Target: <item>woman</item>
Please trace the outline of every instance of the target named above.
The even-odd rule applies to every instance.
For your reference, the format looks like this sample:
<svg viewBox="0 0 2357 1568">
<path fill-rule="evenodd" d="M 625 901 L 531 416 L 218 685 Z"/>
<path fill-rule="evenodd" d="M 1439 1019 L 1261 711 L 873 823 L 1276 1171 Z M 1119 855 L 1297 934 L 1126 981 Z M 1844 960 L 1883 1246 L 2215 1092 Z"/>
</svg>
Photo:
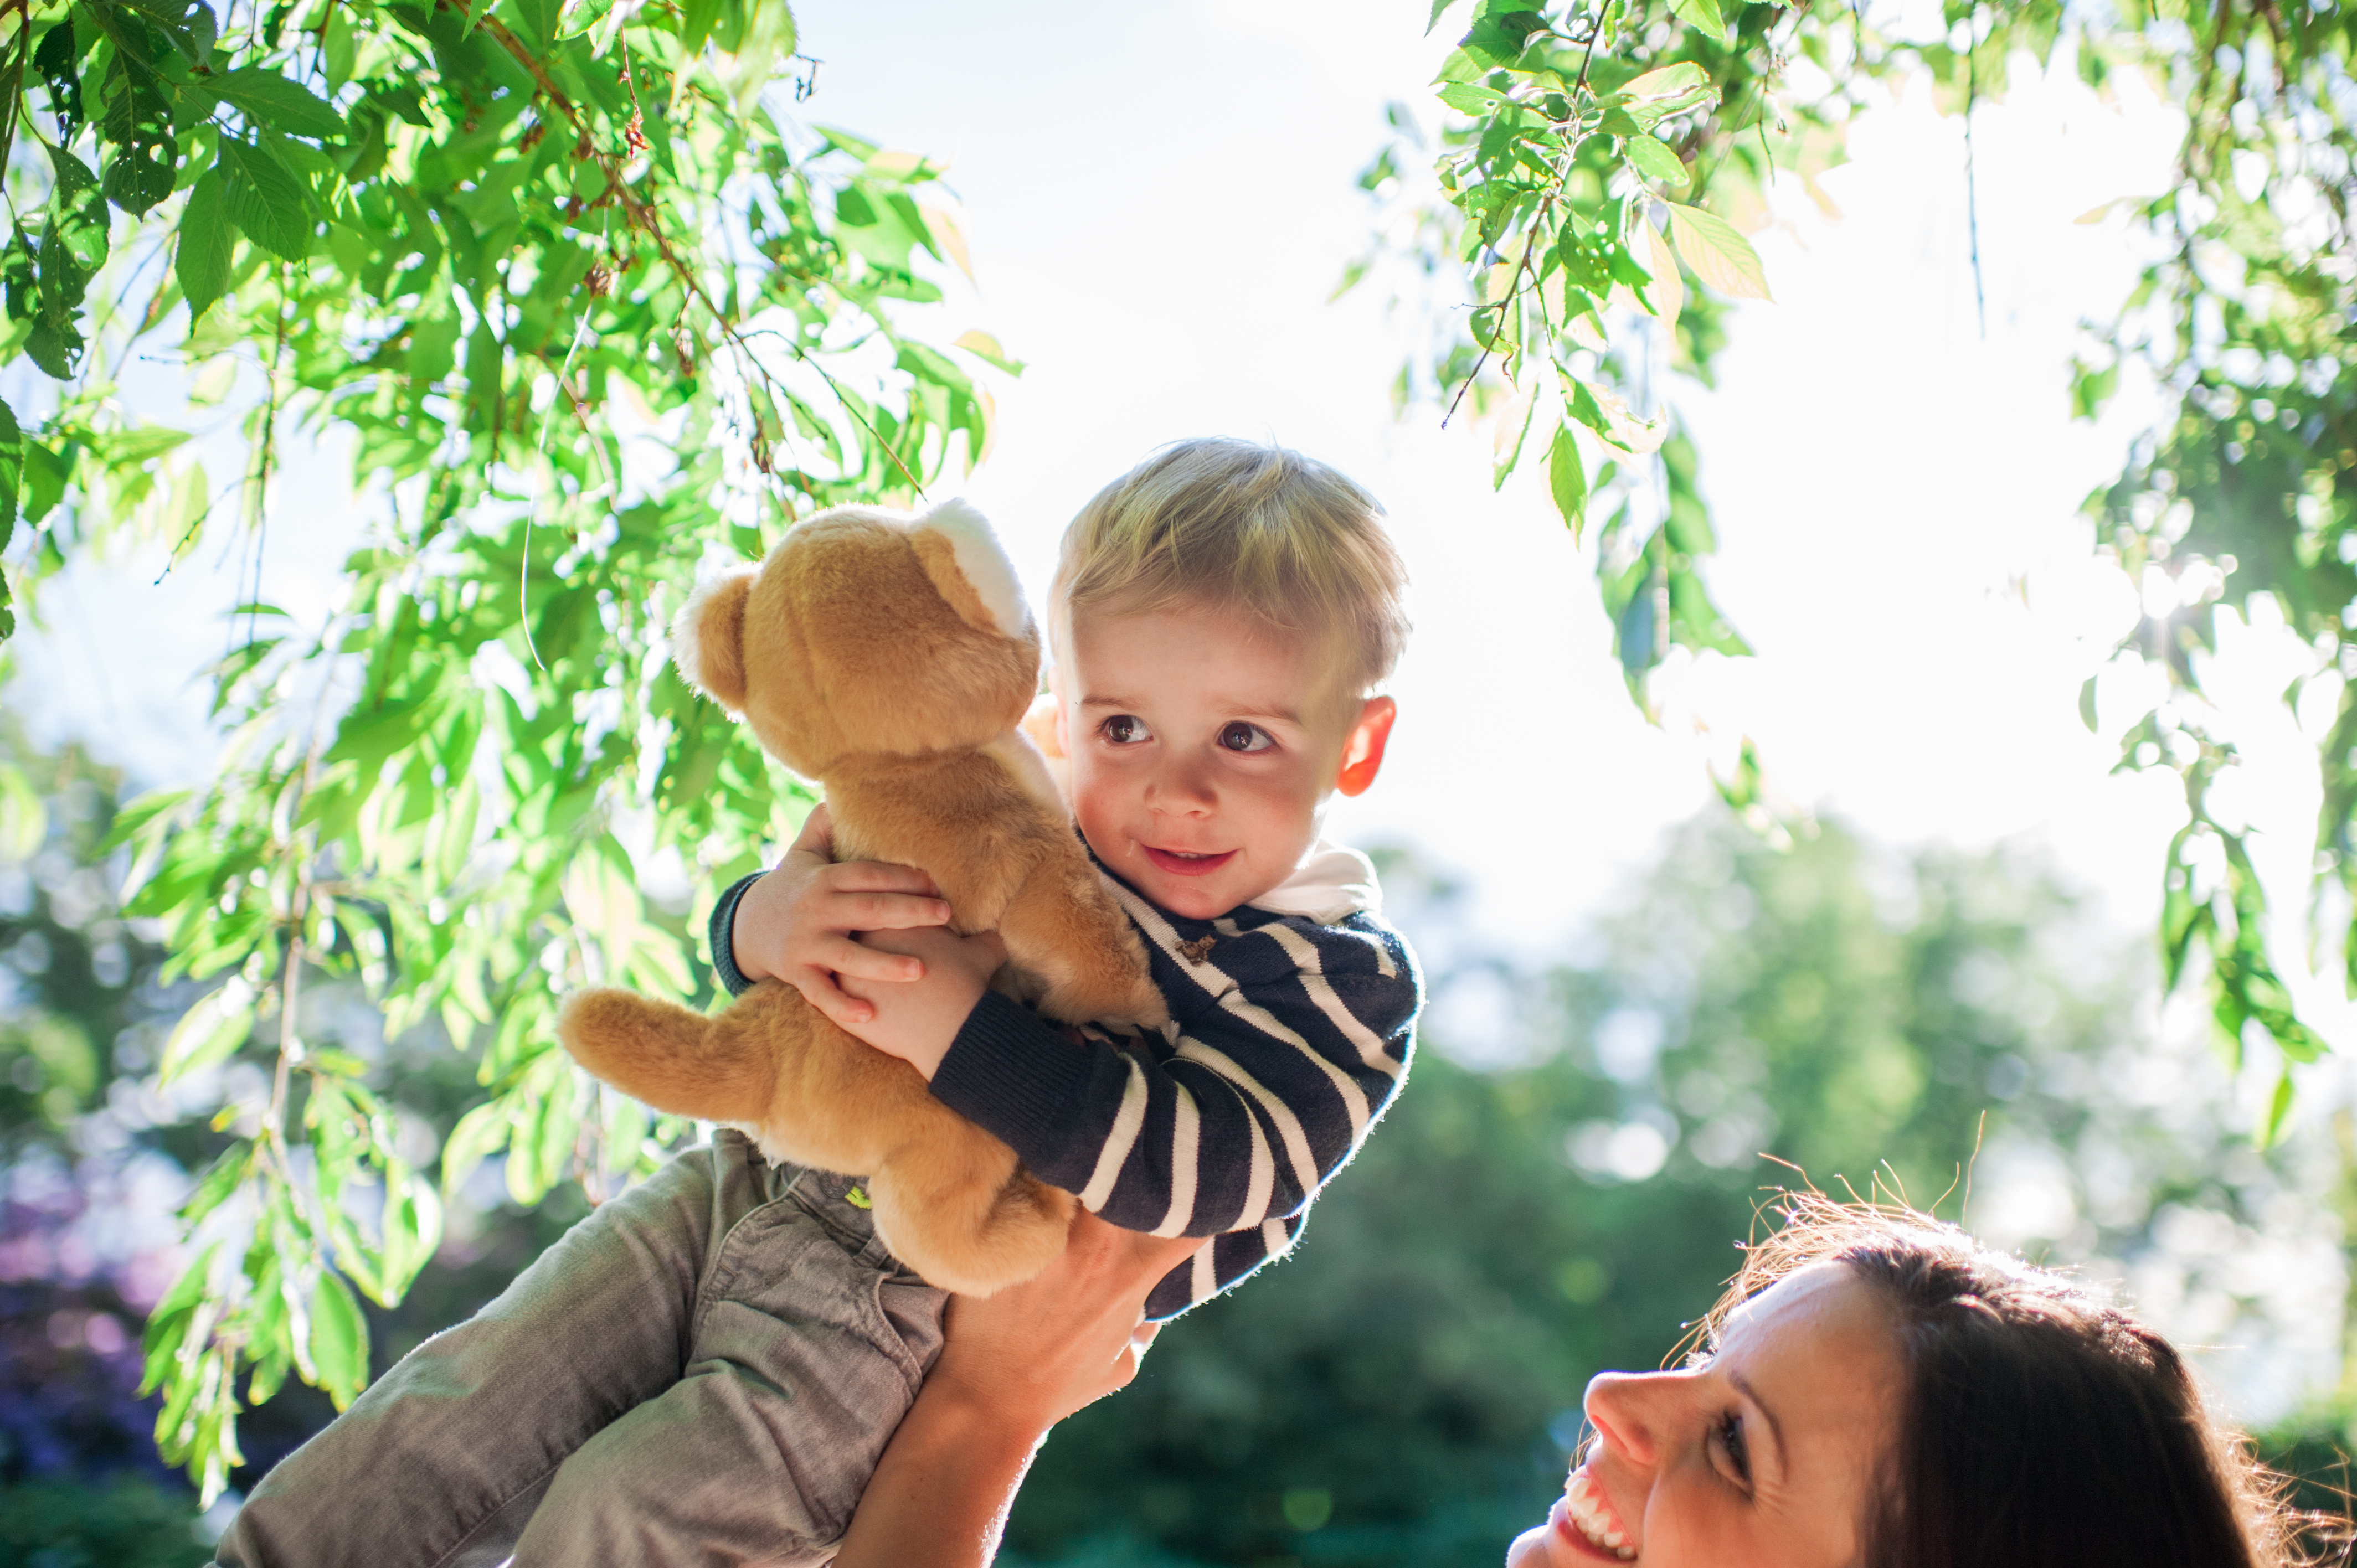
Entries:
<svg viewBox="0 0 2357 1568">
<path fill-rule="evenodd" d="M 1508 1568 L 1567 1568 L 1635 1561 L 1665 1568 L 2287 1568 L 2298 1561 L 2292 1524 L 2243 1448 L 2211 1421 L 2188 1367 L 2161 1337 L 2065 1280 L 1984 1249 L 1962 1232 L 1915 1214 L 1807 1197 L 1789 1200 L 1779 1233 L 1751 1252 L 1679 1370 L 1598 1376 L 1584 1401 L 1594 1435 L 1546 1522 L 1512 1543 Z M 888 1450 L 849 1533 L 836 1568 L 977 1568 L 989 1562 L 1030 1453 L 1057 1419 L 1128 1381 L 1145 1345 L 1131 1336 L 1146 1290 L 1183 1245 L 1129 1235 L 1083 1217 L 1066 1256 L 1046 1276 L 989 1301 L 953 1304 L 947 1348 Z"/>
</svg>

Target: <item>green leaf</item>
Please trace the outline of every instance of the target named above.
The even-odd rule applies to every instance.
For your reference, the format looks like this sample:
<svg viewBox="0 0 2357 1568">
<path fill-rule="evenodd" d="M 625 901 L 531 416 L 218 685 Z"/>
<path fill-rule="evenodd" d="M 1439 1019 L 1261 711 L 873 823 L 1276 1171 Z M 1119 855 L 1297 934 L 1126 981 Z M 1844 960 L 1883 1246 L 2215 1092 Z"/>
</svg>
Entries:
<svg viewBox="0 0 2357 1568">
<path fill-rule="evenodd" d="M 1709 88 L 1709 78 L 1702 67 L 1692 62 L 1680 62 L 1644 73 L 1623 84 L 1617 91 L 1617 98 L 1634 102 L 1647 102 L 1681 98 Z"/>
<path fill-rule="evenodd" d="M 248 1406 L 257 1407 L 266 1402 L 283 1388 L 293 1364 L 283 1323 L 276 1332 L 262 1344 L 247 1390 Z"/>
<path fill-rule="evenodd" d="M 680 28 L 680 46 L 683 57 L 692 58 L 700 51 L 705 40 L 710 38 L 721 14 L 721 0 L 684 0 Z"/>
<path fill-rule="evenodd" d="M 996 368 L 1010 374 L 1019 375 L 1024 368 L 1023 362 L 1010 356 L 996 337 L 980 329 L 970 329 L 952 340 L 952 345 L 976 356 Z"/>
<path fill-rule="evenodd" d="M 193 322 L 227 291 L 233 259 L 237 233 L 230 217 L 224 179 L 218 166 L 201 175 L 191 190 L 179 225 L 175 270 Z"/>
<path fill-rule="evenodd" d="M 372 778 L 390 756 L 410 745 L 433 725 L 440 712 L 438 702 L 428 698 L 393 703 L 380 707 L 359 707 L 347 714 L 339 730 L 337 739 L 322 759 L 326 764 L 350 759 L 357 762 L 364 777 Z"/>
<path fill-rule="evenodd" d="M 2260 1149 L 2271 1148 L 2278 1140 L 2294 1102 L 2296 1089 L 2287 1065 L 2280 1072 L 2254 1141 Z"/>
<path fill-rule="evenodd" d="M 1493 490 L 1501 489 L 1517 465 L 1540 401 L 1534 394 L 1519 399 L 1519 407 L 1511 407 L 1502 414 L 1493 454 Z"/>
<path fill-rule="evenodd" d="M 29 234 L 20 225 L 16 228 L 4 253 L 0 252 L 0 288 L 5 288 L 6 311 L 10 320 L 27 320 L 35 317 L 39 310 L 38 264 Z"/>
<path fill-rule="evenodd" d="M 222 1153 L 208 1169 L 178 1212 L 183 1223 L 193 1226 L 220 1207 L 242 1185 L 250 1169 L 254 1150 L 252 1144 L 240 1142 Z"/>
<path fill-rule="evenodd" d="M 1427 24 L 1426 36 L 1430 35 L 1441 18 L 1459 0 L 1433 0 Z"/>
<path fill-rule="evenodd" d="M 76 372 L 86 344 L 67 313 L 44 313 L 35 323 L 25 338 L 26 352 L 43 371 L 56 380 L 70 380 Z"/>
<path fill-rule="evenodd" d="M 341 1279 L 331 1272 L 322 1270 L 312 1295 L 308 1348 L 319 1386 L 326 1391 L 339 1412 L 364 1389 L 368 1380 L 369 1346 L 366 1325 L 356 1298 Z"/>
<path fill-rule="evenodd" d="M 485 1157 L 508 1144 L 513 1128 L 508 1107 L 501 1101 L 493 1101 L 475 1106 L 459 1118 L 441 1151 L 442 1187 L 446 1201 L 464 1185 Z"/>
<path fill-rule="evenodd" d="M 224 174 L 228 211 L 240 231 L 266 250 L 288 261 L 300 261 L 307 255 L 314 237 L 313 224 L 303 186 L 274 157 L 256 146 L 225 136 L 221 141 L 219 169 Z"/>
<path fill-rule="evenodd" d="M 24 469 L 24 439 L 16 416 L 5 402 L 0 402 L 0 552 L 5 550 L 12 535 L 16 520 Z M 0 584 L 0 596 L 5 594 L 5 584 Z"/>
<path fill-rule="evenodd" d="M 135 11 L 164 34 L 190 66 L 208 63 L 217 37 L 217 20 L 207 0 L 121 0 L 125 8 Z"/>
<path fill-rule="evenodd" d="M 562 8 L 563 0 L 507 0 L 520 24 L 519 34 L 535 48 L 535 52 L 545 54 L 554 42 L 557 19 Z"/>
<path fill-rule="evenodd" d="M 157 819 L 189 799 L 193 791 L 187 789 L 171 789 L 146 791 L 116 811 L 106 836 L 97 847 L 102 853 L 131 842 Z"/>
<path fill-rule="evenodd" d="M 0 763 L 0 859 L 28 861 L 38 851 L 47 836 L 48 819 L 45 802 L 18 768 Z"/>
<path fill-rule="evenodd" d="M 2085 726 L 2091 734 L 2099 731 L 2099 719 L 2097 704 L 2097 693 L 2098 677 L 2090 675 L 2082 685 L 2078 701 L 2079 713 Z"/>
<path fill-rule="evenodd" d="M 1563 380 L 1567 409 L 1572 417 L 1611 445 L 1634 455 L 1649 454 L 1659 448 L 1669 433 L 1667 417 L 1658 413 L 1650 419 L 1639 419 L 1615 390 L 1600 384 L 1574 380 L 1566 375 Z"/>
<path fill-rule="evenodd" d="M 1551 497 L 1577 542 L 1582 528 L 1588 489 L 1584 463 L 1570 425 L 1559 424 L 1550 450 L 1548 471 Z"/>
<path fill-rule="evenodd" d="M 45 306 L 59 304 L 69 311 L 81 303 L 89 280 L 109 255 L 109 212 L 96 176 L 71 153 L 52 145 L 48 149 L 55 177 L 39 251 L 41 291 Z"/>
<path fill-rule="evenodd" d="M 270 69 L 248 66 L 206 81 L 207 89 L 241 111 L 253 122 L 288 134 L 323 139 L 344 137 L 350 130 L 342 114 L 306 86 Z"/>
<path fill-rule="evenodd" d="M 215 1240 L 187 1266 L 150 1313 L 142 1340 L 146 1360 L 145 1375 L 138 1391 L 143 1397 L 162 1383 L 176 1366 L 176 1355 L 191 1315 L 209 1290 L 211 1270 L 222 1244 Z"/>
<path fill-rule="evenodd" d="M 25 467 L 25 487 L 21 514 L 27 522 L 38 522 L 60 501 L 72 472 L 67 461 L 41 443 L 27 439 L 23 446 Z"/>
<path fill-rule="evenodd" d="M 113 150 L 105 166 L 104 193 L 117 206 L 137 217 L 168 196 L 176 184 L 178 150 L 167 101 L 145 71 L 135 71 L 119 57 L 108 90 L 108 100 L 102 128 L 103 139 Z"/>
<path fill-rule="evenodd" d="M 1632 220 L 1630 230 L 1632 259 L 1646 275 L 1645 282 L 1635 289 L 1646 309 L 1665 325 L 1674 324 L 1684 306 L 1685 290 L 1676 256 L 1671 246 L 1645 215 L 1640 214 Z"/>
<path fill-rule="evenodd" d="M 1705 33 L 1715 40 L 1724 40 L 1726 26 L 1716 0 L 1670 0 L 1673 14 L 1690 26 Z"/>
<path fill-rule="evenodd" d="M 1657 642 L 1658 621 L 1657 604 L 1663 585 L 1648 575 L 1630 596 L 1616 624 L 1616 647 L 1625 677 L 1634 686 L 1653 665 L 1661 661 L 1662 650 Z"/>
<path fill-rule="evenodd" d="M 1718 96 L 1698 67 L 1684 63 L 1644 74 L 1599 102 L 1604 109 L 1596 124 L 1602 134 L 1626 138 L 1648 132 L 1671 116 L 1716 103 Z"/>
<path fill-rule="evenodd" d="M 1670 202 L 1671 234 L 1678 253 L 1700 280 L 1731 297 L 1771 299 L 1760 259 L 1748 241 L 1721 219 L 1698 208 Z"/>
<path fill-rule="evenodd" d="M 1448 83 L 1442 87 L 1436 95 L 1443 103 L 1464 113 L 1477 116 L 1487 113 L 1504 100 L 1503 95 L 1482 84 L 1476 82 Z"/>
<path fill-rule="evenodd" d="M 159 1062 L 158 1082 L 167 1085 L 183 1075 L 227 1058 L 251 1036 L 255 1013 L 255 993 L 241 982 L 235 981 L 203 998 L 185 1013 L 167 1039 Z"/>
<path fill-rule="evenodd" d="M 57 133 L 60 145 L 72 145 L 86 121 L 80 78 L 75 65 L 79 57 L 72 17 L 69 14 L 46 32 L 32 57 L 33 68 L 48 93 L 50 107 L 58 121 Z"/>
<path fill-rule="evenodd" d="M 1689 176 L 1686 167 L 1673 150 L 1652 134 L 1642 134 L 1625 139 L 1623 145 L 1631 164 L 1646 177 L 1682 187 L 1688 183 Z"/>
<path fill-rule="evenodd" d="M 397 1305 L 416 1274 L 433 1256 L 441 1234 L 442 1208 L 432 1185 L 421 1176 L 397 1170 L 388 1171 L 385 1183 L 387 1197 L 382 1217 L 382 1282 L 383 1298 L 387 1305 Z"/>
</svg>

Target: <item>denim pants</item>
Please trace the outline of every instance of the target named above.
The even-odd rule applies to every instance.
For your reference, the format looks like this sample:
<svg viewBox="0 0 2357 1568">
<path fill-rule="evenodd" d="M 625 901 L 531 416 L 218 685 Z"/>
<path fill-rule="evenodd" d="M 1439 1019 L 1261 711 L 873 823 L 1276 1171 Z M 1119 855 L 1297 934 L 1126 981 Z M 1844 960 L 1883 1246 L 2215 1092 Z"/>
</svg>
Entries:
<svg viewBox="0 0 2357 1568">
<path fill-rule="evenodd" d="M 744 1135 L 725 1131 L 581 1221 L 474 1317 L 418 1347 L 257 1485 L 215 1550 L 223 1568 L 448 1568 L 824 1564 L 833 1555 L 881 1453 L 940 1349 L 943 1294 L 900 1268 L 875 1236 L 867 1211 L 847 1199 L 851 1179 L 766 1163 Z"/>
</svg>

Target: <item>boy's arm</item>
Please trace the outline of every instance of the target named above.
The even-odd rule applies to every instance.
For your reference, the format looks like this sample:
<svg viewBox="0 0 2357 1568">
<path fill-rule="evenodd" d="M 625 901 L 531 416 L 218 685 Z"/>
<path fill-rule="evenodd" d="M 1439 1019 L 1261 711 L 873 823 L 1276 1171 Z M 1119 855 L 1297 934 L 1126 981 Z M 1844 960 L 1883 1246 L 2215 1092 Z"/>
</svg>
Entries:
<svg viewBox="0 0 2357 1568">
<path fill-rule="evenodd" d="M 1403 940 L 1363 916 L 1333 927 L 1291 918 L 1218 940 L 1199 961 L 1184 956 L 1178 934 L 1156 920 L 1143 920 L 1156 979 L 1178 1021 L 1176 1053 L 1162 1059 L 1094 1040 L 1080 1045 L 1015 1003 L 991 993 L 976 1003 L 931 1078 L 935 1097 L 1007 1142 L 1040 1179 L 1079 1195 L 1084 1206 L 1125 1229 L 1168 1236 L 1220 1234 L 1296 1214 L 1357 1147 L 1405 1073 L 1422 986 Z"/>
</svg>

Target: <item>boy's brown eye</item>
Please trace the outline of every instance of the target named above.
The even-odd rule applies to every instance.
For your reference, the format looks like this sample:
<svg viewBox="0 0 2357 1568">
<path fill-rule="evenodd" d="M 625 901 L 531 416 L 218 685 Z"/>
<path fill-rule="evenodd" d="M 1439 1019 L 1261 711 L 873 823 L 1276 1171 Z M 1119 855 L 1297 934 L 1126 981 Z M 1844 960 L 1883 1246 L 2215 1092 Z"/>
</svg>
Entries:
<svg viewBox="0 0 2357 1568">
<path fill-rule="evenodd" d="M 1116 745 L 1129 745 L 1150 738 L 1150 733 L 1140 718 L 1128 714 L 1114 714 L 1104 720 L 1101 726 L 1101 732 L 1107 740 Z"/>
<path fill-rule="evenodd" d="M 1220 745 L 1232 752 L 1248 753 L 1262 751 L 1275 745 L 1272 737 L 1258 726 L 1242 721 L 1234 721 L 1224 726 L 1220 735 Z"/>
</svg>

